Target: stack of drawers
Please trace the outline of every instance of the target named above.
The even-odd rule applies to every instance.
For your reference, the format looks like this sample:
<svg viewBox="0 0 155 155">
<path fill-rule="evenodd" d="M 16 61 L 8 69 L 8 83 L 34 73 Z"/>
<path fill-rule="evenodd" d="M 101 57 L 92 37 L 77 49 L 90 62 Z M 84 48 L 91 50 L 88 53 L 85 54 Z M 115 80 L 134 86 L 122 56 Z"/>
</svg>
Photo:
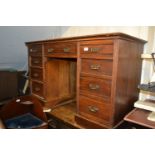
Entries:
<svg viewBox="0 0 155 155">
<path fill-rule="evenodd" d="M 111 87 L 112 79 L 113 57 L 113 41 L 111 40 L 108 40 L 104 41 L 85 41 L 81 42 L 80 47 L 81 66 L 80 77 L 80 86 L 79 107 L 79 113 L 80 115 L 93 121 L 98 122 L 104 124 L 109 123 L 111 116 L 110 110 L 111 106 Z"/>
<path fill-rule="evenodd" d="M 33 45 L 30 45 L 29 48 L 29 65 L 30 77 L 30 81 L 32 94 L 40 98 L 40 99 L 44 99 L 44 87 L 43 82 L 44 84 L 43 71 L 43 55 L 42 44 L 37 44 Z"/>
</svg>

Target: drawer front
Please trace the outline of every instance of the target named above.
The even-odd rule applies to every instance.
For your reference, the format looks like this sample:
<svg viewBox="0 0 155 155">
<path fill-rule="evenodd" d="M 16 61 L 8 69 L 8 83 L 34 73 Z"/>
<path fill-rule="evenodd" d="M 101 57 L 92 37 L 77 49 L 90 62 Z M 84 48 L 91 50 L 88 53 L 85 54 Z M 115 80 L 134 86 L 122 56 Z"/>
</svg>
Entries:
<svg viewBox="0 0 155 155">
<path fill-rule="evenodd" d="M 96 96 L 98 100 L 98 96 L 99 97 L 104 100 L 110 100 L 111 94 L 111 80 L 103 79 L 94 78 L 90 77 L 81 77 L 80 80 L 80 93 L 85 94 L 87 95 L 85 96 L 91 96 L 92 94 L 92 98 L 94 96 Z"/>
<path fill-rule="evenodd" d="M 31 68 L 31 78 L 35 80 L 43 81 L 43 74 L 42 69 L 35 68 Z"/>
<path fill-rule="evenodd" d="M 103 40 L 101 41 L 87 41 L 81 42 L 80 47 L 80 56 L 83 58 L 102 58 L 106 56 L 111 56 L 112 58 L 113 52 L 113 41 L 111 40 Z"/>
<path fill-rule="evenodd" d="M 103 121 L 109 121 L 110 119 L 110 104 L 105 102 L 96 102 L 96 101 L 84 96 L 80 95 L 79 102 L 79 114 L 89 119 L 100 122 L 101 123 L 103 123 Z"/>
<path fill-rule="evenodd" d="M 40 55 L 41 57 L 42 53 L 42 45 L 41 44 L 37 44 L 35 45 L 29 45 L 28 50 L 29 50 L 29 54 L 31 55 L 35 55 L 33 56 L 37 55 L 35 56 Z"/>
<path fill-rule="evenodd" d="M 36 57 L 32 56 L 31 59 L 31 66 L 43 67 L 42 66 L 42 57 Z"/>
<path fill-rule="evenodd" d="M 39 83 L 33 81 L 32 84 L 32 93 L 37 95 L 41 97 L 43 97 L 43 85 Z"/>
<path fill-rule="evenodd" d="M 49 55 L 51 56 L 55 56 L 55 55 L 59 56 L 66 55 L 76 55 L 77 51 L 77 44 L 75 43 L 49 43 L 45 44 L 45 54 L 49 56 Z"/>
<path fill-rule="evenodd" d="M 107 75 L 111 76 L 112 74 L 112 60 L 100 60 L 96 59 L 98 60 L 92 59 L 82 59 L 81 66 L 81 73 L 84 73 L 97 75 L 101 76 L 103 75 Z"/>
</svg>

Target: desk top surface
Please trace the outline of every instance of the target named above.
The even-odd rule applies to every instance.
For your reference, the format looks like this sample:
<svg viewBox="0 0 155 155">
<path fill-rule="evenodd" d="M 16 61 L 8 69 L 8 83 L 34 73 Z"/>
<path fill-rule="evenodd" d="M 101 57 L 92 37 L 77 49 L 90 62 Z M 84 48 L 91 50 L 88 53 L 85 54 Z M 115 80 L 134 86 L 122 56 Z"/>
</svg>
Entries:
<svg viewBox="0 0 155 155">
<path fill-rule="evenodd" d="M 147 119 L 148 115 L 152 112 L 149 111 L 137 108 L 133 109 L 130 113 L 125 116 L 124 120 L 130 122 L 140 125 L 145 126 L 143 127 L 153 128 L 154 130 L 155 126 L 155 122 L 154 121 L 150 121 Z"/>
<path fill-rule="evenodd" d="M 130 39 L 141 42 L 141 43 L 145 43 L 148 42 L 144 40 L 130 35 L 124 33 L 118 32 L 114 32 L 116 33 L 110 33 L 94 34 L 89 35 L 77 36 L 68 37 L 60 38 L 48 39 L 44 40 L 32 41 L 24 43 L 26 44 L 26 45 L 34 43 L 40 43 L 52 41 L 57 41 L 72 40 L 84 40 L 88 38 L 96 38 L 101 37 L 112 38 L 121 37 Z"/>
</svg>

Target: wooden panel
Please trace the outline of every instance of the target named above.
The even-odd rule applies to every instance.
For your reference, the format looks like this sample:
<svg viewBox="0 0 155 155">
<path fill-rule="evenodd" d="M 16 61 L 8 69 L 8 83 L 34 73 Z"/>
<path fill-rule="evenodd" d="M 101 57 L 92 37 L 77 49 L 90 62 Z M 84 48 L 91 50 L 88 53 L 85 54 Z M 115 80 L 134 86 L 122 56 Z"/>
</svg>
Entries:
<svg viewBox="0 0 155 155">
<path fill-rule="evenodd" d="M 85 117 L 92 120 L 102 123 L 106 122 L 104 121 L 109 121 L 110 119 L 110 105 L 107 103 L 104 102 L 100 103 L 102 102 L 97 102 L 94 100 L 87 98 L 89 97 L 85 97 L 81 95 L 80 94 L 79 103 L 79 114 L 80 114 Z"/>
<path fill-rule="evenodd" d="M 106 56 L 112 57 L 113 51 L 113 41 L 111 40 L 98 40 L 96 41 L 85 41 L 81 42 L 80 47 L 80 51 L 82 59 L 83 58 L 91 58 L 100 59 L 105 57 Z"/>
<path fill-rule="evenodd" d="M 106 60 L 102 59 L 104 60 L 92 59 L 82 59 L 81 62 L 81 73 L 84 73 L 96 75 L 98 76 L 107 75 L 111 76 L 112 74 L 112 60 Z"/>
<path fill-rule="evenodd" d="M 32 84 L 32 93 L 37 95 L 41 97 L 44 97 L 43 92 L 43 84 L 38 83 L 33 81 Z"/>
<path fill-rule="evenodd" d="M 143 44 L 140 44 L 136 42 L 131 42 L 124 40 L 117 40 L 117 45 L 116 43 L 117 51 L 115 57 L 116 60 L 114 64 L 114 70 L 115 72 L 113 77 L 113 81 L 116 82 L 115 85 L 116 90 L 114 89 L 112 90 L 115 90 L 115 95 L 113 95 L 113 101 L 115 105 L 115 112 L 114 117 L 115 123 L 116 123 L 122 119 L 125 115 L 127 113 L 131 110 L 135 101 L 138 100 L 139 91 L 137 87 L 140 82 L 141 68 L 142 63 L 141 54 L 143 50 Z M 130 61 L 129 62 L 129 57 L 132 60 Z M 117 74 L 116 72 L 117 70 Z"/>
<path fill-rule="evenodd" d="M 35 45 L 30 45 L 28 46 L 28 50 L 30 55 L 39 56 L 43 55 L 42 54 L 42 45 L 40 44 L 33 44 Z"/>
<path fill-rule="evenodd" d="M 56 56 L 61 57 L 76 57 L 77 53 L 77 44 L 74 42 L 70 42 L 72 43 L 46 43 L 45 46 L 45 55 L 52 57 L 58 57 Z"/>
<path fill-rule="evenodd" d="M 80 80 L 80 93 L 82 93 L 83 95 L 83 93 L 88 96 L 93 97 L 90 95 L 93 95 L 97 97 L 97 99 L 104 100 L 109 100 L 111 96 L 111 80 L 100 79 L 96 78 L 88 77 L 81 77 Z M 99 97 L 101 98 L 98 98 Z"/>
<path fill-rule="evenodd" d="M 31 73 L 30 71 L 31 77 L 32 79 L 36 80 L 43 81 L 43 73 L 42 69 L 36 68 L 32 68 L 31 66 Z"/>
<path fill-rule="evenodd" d="M 46 88 L 46 93 L 48 100 L 55 100 L 55 102 L 65 100 L 75 96 L 76 81 L 75 77 L 76 77 L 76 64 L 74 60 L 69 60 L 53 59 L 48 59 L 48 61 L 46 65 L 47 72 L 46 75 L 46 79 L 48 84 Z M 55 104 L 54 101 L 53 104 Z"/>
<path fill-rule="evenodd" d="M 42 57 L 38 57 L 32 56 L 31 59 L 31 64 L 29 65 L 36 67 L 34 66 L 38 67 L 42 67 L 42 63 L 43 65 L 42 61 Z"/>
</svg>

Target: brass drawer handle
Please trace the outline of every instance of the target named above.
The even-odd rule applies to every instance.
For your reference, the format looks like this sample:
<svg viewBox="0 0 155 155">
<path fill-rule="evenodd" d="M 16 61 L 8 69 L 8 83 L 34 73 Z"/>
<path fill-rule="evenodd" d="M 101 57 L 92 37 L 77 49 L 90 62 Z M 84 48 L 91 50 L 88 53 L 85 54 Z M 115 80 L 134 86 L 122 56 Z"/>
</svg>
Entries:
<svg viewBox="0 0 155 155">
<path fill-rule="evenodd" d="M 69 52 L 70 52 L 70 48 L 67 48 L 67 47 L 63 49 L 65 53 L 66 51 L 66 53 Z"/>
<path fill-rule="evenodd" d="M 94 48 L 96 47 L 93 48 L 91 48 L 90 51 L 93 52 L 97 52 L 101 49 L 100 48 L 96 48 L 98 47 Z"/>
<path fill-rule="evenodd" d="M 35 49 L 30 49 L 30 52 L 37 52 L 37 50 Z"/>
<path fill-rule="evenodd" d="M 39 87 L 35 87 L 34 90 L 37 92 L 41 90 Z"/>
<path fill-rule="evenodd" d="M 96 90 L 100 88 L 100 86 L 96 84 L 89 84 L 89 88 L 92 90 Z"/>
<path fill-rule="evenodd" d="M 39 64 L 41 62 L 38 60 L 33 61 L 34 64 Z"/>
<path fill-rule="evenodd" d="M 47 50 L 49 54 L 50 53 L 51 53 L 55 50 L 52 48 L 50 48 Z"/>
<path fill-rule="evenodd" d="M 90 65 L 90 69 L 93 70 L 99 70 L 101 66 L 100 65 L 92 64 L 94 65 Z"/>
<path fill-rule="evenodd" d="M 99 111 L 99 108 L 92 106 L 88 106 L 88 110 L 91 112 L 95 113 Z"/>
<path fill-rule="evenodd" d="M 39 77 L 39 74 L 38 73 L 34 73 L 33 76 L 34 77 Z"/>
</svg>

